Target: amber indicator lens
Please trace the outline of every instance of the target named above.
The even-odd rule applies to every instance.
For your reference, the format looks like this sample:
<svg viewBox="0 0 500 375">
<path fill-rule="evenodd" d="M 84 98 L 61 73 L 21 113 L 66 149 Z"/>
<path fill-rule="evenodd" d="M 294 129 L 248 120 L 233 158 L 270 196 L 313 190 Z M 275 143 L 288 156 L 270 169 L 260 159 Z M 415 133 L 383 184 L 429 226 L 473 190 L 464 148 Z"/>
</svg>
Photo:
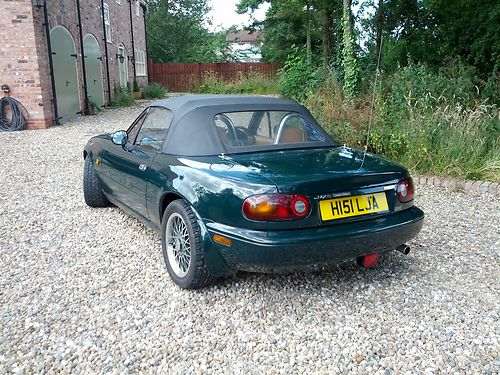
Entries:
<svg viewBox="0 0 500 375">
<path fill-rule="evenodd" d="M 232 243 L 232 240 L 226 237 L 216 234 L 214 234 L 213 237 L 214 242 L 221 244 L 225 246 L 230 247 Z"/>
</svg>

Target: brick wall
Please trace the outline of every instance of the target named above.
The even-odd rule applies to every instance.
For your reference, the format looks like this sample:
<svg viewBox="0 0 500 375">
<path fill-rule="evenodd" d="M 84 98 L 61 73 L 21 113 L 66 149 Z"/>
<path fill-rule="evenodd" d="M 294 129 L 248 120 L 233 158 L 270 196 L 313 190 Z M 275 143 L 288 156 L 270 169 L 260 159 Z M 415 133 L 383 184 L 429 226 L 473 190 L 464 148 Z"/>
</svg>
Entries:
<svg viewBox="0 0 500 375">
<path fill-rule="evenodd" d="M 116 56 L 118 52 L 118 47 L 121 42 L 125 46 L 128 56 L 132 56 L 132 49 L 130 25 L 130 21 L 129 4 L 128 0 L 121 0 L 121 6 L 114 0 L 107 0 L 106 2 L 110 9 L 111 36 L 112 42 L 108 43 L 108 47 L 110 62 L 110 74 L 111 88 L 119 84 L 119 68 Z M 135 48 L 146 52 L 146 44 L 144 26 L 143 10 L 141 9 L 138 17 L 136 14 L 136 1 L 132 1 L 132 21 L 134 28 L 134 40 Z M 133 83 L 133 67 L 131 61 L 128 63 L 129 81 Z M 140 87 L 147 85 L 147 77 L 136 77 Z"/>
<path fill-rule="evenodd" d="M 0 34 L 0 84 L 7 83 L 11 88 L 11 95 L 23 103 L 29 112 L 30 119 L 29 128 L 42 128 L 52 125 L 54 121 L 51 80 L 43 15 L 43 10 L 33 6 L 32 0 L 0 0 L 0 20 L 3 24 Z M 113 87 L 119 84 L 119 69 L 116 57 L 119 44 L 123 43 L 129 56 L 133 56 L 131 38 L 129 0 L 121 0 L 119 5 L 116 0 L 107 0 L 110 12 L 112 42 L 107 42 L 109 63 L 111 93 L 113 97 Z M 58 25 L 63 26 L 69 31 L 73 38 L 77 55 L 80 101 L 83 108 L 84 99 L 82 60 L 77 15 L 76 0 L 47 0 L 49 30 Z M 107 82 L 101 0 L 80 0 L 83 37 L 87 34 L 93 34 L 98 41 L 101 51 L 104 94 L 105 102 L 108 102 Z M 131 0 L 135 48 L 146 51 L 143 8 L 139 8 L 139 17 L 136 13 L 136 0 Z M 133 64 L 129 61 L 128 66 L 129 82 L 133 83 Z M 147 77 L 136 77 L 140 87 L 147 85 Z"/>
<path fill-rule="evenodd" d="M 113 97 L 113 87 L 119 84 L 119 68 L 116 56 L 119 44 L 123 43 L 129 56 L 131 56 L 132 46 L 131 39 L 130 24 L 129 1 L 123 0 L 119 3 L 114 0 L 106 0 L 110 12 L 111 34 L 111 42 L 108 42 L 108 51 L 110 78 L 111 94 Z M 50 29 L 57 25 L 62 25 L 66 27 L 73 37 L 78 57 L 78 76 L 81 82 L 80 89 L 81 102 L 83 103 L 83 74 L 81 61 L 79 33 L 77 23 L 76 0 L 53 0 L 48 3 L 48 12 Z M 102 24 L 102 9 L 100 0 L 80 0 L 83 37 L 88 33 L 93 34 L 99 44 L 102 57 L 102 66 L 105 102 L 108 98 L 104 43 L 104 34 Z M 134 43 L 136 49 L 146 50 L 143 10 L 140 8 L 140 15 L 136 16 L 135 6 L 137 1 L 132 0 L 132 20 L 134 27 Z M 133 67 L 131 62 L 128 62 L 128 74 L 130 83 L 133 83 Z M 147 85 L 147 77 L 136 77 L 140 87 Z"/>
<path fill-rule="evenodd" d="M 50 102 L 44 95 L 45 90 L 50 89 L 50 85 L 46 89 L 45 82 L 39 71 L 40 62 L 37 50 L 38 37 L 35 32 L 33 8 L 31 0 L 0 0 L 0 46 L 0 84 L 9 84 L 11 91 L 10 95 L 22 103 L 27 109 L 29 116 L 29 128 L 44 128 L 52 125 L 53 117 Z"/>
</svg>

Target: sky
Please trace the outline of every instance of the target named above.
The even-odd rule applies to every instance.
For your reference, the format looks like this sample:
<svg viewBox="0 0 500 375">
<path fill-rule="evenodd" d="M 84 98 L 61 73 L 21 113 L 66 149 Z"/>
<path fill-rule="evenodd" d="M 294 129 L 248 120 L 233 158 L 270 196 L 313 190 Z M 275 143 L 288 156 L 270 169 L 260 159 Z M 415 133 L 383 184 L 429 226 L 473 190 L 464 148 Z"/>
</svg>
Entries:
<svg viewBox="0 0 500 375">
<path fill-rule="evenodd" d="M 213 25 L 207 25 L 210 31 L 219 31 L 230 27 L 236 25 L 241 28 L 250 25 L 252 22 L 250 14 L 241 15 L 236 13 L 236 5 L 240 0 L 207 0 L 212 9 L 209 15 L 212 19 Z M 265 14 L 270 4 L 264 4 L 252 14 L 257 20 L 261 21 L 265 19 Z M 367 0 L 360 0 L 359 3 L 353 6 L 353 12 L 356 16 L 359 10 L 360 4 Z"/>
<path fill-rule="evenodd" d="M 239 27 L 248 26 L 252 22 L 249 14 L 243 15 L 236 14 L 236 5 L 239 0 L 209 0 L 209 4 L 212 8 L 212 10 L 209 14 L 214 24 L 208 28 L 212 31 L 219 31 L 223 29 L 227 29 L 233 25 L 241 26 Z M 258 20 L 263 20 L 265 17 L 265 13 L 268 7 L 264 5 L 259 8 L 254 14 L 254 17 Z"/>
</svg>

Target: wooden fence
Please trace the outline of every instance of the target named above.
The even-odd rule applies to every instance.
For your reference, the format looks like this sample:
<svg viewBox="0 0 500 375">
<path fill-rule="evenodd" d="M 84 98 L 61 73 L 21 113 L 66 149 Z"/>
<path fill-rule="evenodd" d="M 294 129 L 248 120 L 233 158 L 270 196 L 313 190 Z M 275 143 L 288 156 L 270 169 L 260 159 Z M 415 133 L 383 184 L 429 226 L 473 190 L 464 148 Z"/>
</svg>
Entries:
<svg viewBox="0 0 500 375">
<path fill-rule="evenodd" d="M 153 63 L 151 59 L 148 59 L 148 63 L 149 81 L 159 83 L 171 92 L 187 92 L 192 90 L 200 85 L 204 76 L 208 74 L 215 74 L 226 82 L 234 80 L 241 75 L 246 76 L 251 72 L 257 73 L 271 79 L 275 78 L 280 65 L 272 63 L 177 63 L 173 64 L 159 63 Z"/>
</svg>

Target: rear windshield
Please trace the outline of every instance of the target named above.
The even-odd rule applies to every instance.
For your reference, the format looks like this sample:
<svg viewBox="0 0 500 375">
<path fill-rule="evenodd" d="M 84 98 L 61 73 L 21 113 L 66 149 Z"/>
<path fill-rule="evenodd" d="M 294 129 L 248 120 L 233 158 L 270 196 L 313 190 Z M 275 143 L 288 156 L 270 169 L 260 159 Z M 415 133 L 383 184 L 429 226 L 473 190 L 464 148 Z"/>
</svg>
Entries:
<svg viewBox="0 0 500 375">
<path fill-rule="evenodd" d="M 245 112 L 228 112 L 215 115 L 215 125 L 218 133 L 223 143 L 229 152 L 243 152 L 256 150 L 293 148 L 300 147 L 316 147 L 330 142 L 321 129 L 308 118 L 297 112 L 279 111 L 247 111 Z"/>
</svg>

